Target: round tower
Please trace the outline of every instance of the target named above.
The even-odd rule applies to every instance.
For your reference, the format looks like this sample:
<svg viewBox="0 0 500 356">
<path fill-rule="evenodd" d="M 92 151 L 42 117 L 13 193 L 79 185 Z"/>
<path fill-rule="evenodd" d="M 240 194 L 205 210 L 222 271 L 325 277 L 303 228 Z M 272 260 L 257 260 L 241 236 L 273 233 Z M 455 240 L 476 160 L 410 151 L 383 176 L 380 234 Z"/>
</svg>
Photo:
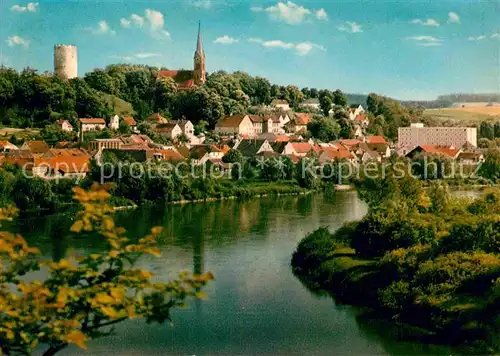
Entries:
<svg viewBox="0 0 500 356">
<path fill-rule="evenodd" d="M 55 45 L 54 50 L 54 74 L 60 78 L 69 79 L 75 78 L 78 76 L 77 63 L 77 47 L 73 45 Z"/>
</svg>

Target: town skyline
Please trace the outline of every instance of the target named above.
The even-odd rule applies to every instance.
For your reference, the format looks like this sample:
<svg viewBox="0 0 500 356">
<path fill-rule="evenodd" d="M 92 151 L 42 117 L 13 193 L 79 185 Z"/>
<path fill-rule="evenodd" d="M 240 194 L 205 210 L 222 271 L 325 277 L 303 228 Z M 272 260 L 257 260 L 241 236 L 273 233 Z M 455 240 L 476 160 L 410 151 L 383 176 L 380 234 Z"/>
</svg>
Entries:
<svg viewBox="0 0 500 356">
<path fill-rule="evenodd" d="M 495 24 L 499 9 L 493 2 L 469 3 L 454 1 L 439 4 L 423 1 L 415 3 L 386 3 L 374 4 L 347 2 L 332 4 L 326 1 L 266 2 L 224 2 L 209 0 L 166 3 L 139 1 L 117 7 L 115 3 L 92 4 L 78 1 L 67 3 L 42 1 L 32 3 L 7 0 L 0 5 L 3 20 L 0 26 L 0 63 L 19 69 L 31 67 L 41 71 L 52 71 L 53 62 L 52 49 L 57 42 L 78 45 L 79 77 L 94 69 L 117 63 L 143 64 L 174 69 L 191 69 L 198 23 L 201 19 L 208 74 L 221 69 L 230 72 L 239 70 L 264 77 L 277 84 L 293 84 L 299 87 L 338 88 L 350 93 L 376 92 L 403 100 L 431 100 L 442 94 L 457 92 L 498 92 L 500 33 Z M 384 12 L 372 11 L 384 7 Z"/>
</svg>

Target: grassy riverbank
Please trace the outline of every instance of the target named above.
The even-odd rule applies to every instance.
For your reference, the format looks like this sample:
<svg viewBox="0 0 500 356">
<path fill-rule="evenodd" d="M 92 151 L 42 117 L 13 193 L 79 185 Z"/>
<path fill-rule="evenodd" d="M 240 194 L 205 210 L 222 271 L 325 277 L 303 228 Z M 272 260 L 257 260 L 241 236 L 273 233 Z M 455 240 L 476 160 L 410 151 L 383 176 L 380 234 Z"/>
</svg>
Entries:
<svg viewBox="0 0 500 356">
<path fill-rule="evenodd" d="M 360 221 L 349 223 L 333 234 L 325 228 L 315 231 L 302 240 L 292 258 L 293 271 L 311 288 L 329 291 L 340 302 L 369 308 L 372 315 L 411 325 L 425 331 L 420 336 L 422 342 L 438 343 L 465 346 L 469 352 L 492 353 L 500 351 L 500 340 L 497 335 L 500 328 L 500 321 L 497 317 L 500 307 L 500 192 L 487 190 L 482 198 L 476 199 L 453 196 L 440 186 L 423 189 L 418 181 L 407 180 L 398 182 L 384 192 L 359 192 L 370 204 L 370 212 Z M 390 187 L 386 180 L 382 186 Z"/>
</svg>

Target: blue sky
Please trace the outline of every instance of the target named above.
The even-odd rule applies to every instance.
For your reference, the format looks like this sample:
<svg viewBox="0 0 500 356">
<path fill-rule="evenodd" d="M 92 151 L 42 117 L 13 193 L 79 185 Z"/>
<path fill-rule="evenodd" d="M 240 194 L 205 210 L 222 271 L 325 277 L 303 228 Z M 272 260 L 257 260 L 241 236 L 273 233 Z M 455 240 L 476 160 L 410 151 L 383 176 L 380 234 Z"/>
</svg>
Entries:
<svg viewBox="0 0 500 356">
<path fill-rule="evenodd" d="M 41 71 L 52 70 L 53 44 L 74 44 L 78 46 L 80 77 L 94 68 L 120 62 L 142 63 L 170 68 L 191 68 L 196 41 L 197 23 L 201 20 L 208 72 L 222 69 L 228 71 L 241 70 L 268 78 L 273 83 L 333 89 L 338 88 L 346 92 L 362 93 L 375 92 L 403 99 L 431 99 L 440 94 L 455 92 L 500 92 L 500 1 L 464 0 L 348 0 L 298 0 L 294 1 L 210 0 L 121 1 L 43 0 L 34 1 L 3 0 L 0 4 L 0 62 L 19 69 L 29 66 Z"/>
</svg>

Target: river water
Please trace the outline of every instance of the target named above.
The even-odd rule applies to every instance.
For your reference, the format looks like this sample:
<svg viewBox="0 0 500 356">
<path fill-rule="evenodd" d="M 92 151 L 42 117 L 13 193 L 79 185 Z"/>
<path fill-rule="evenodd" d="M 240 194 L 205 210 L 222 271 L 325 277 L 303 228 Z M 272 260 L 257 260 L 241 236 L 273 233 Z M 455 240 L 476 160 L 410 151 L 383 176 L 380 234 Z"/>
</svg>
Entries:
<svg viewBox="0 0 500 356">
<path fill-rule="evenodd" d="M 147 267 L 163 278 L 174 277 L 178 270 L 190 270 L 196 272 L 212 271 L 217 279 L 207 287 L 208 300 L 191 302 L 189 308 L 173 312 L 174 325 L 147 325 L 137 319 L 117 326 L 115 335 L 92 341 L 86 354 L 91 355 L 325 355 L 369 355 L 450 354 L 446 348 L 425 345 L 403 340 L 404 329 L 359 318 L 356 308 L 336 304 L 331 297 L 318 295 L 308 290 L 291 272 L 290 260 L 297 243 L 308 233 L 319 227 L 326 226 L 333 230 L 341 226 L 344 222 L 361 218 L 367 211 L 366 205 L 358 199 L 355 192 L 339 192 L 329 196 L 318 195 L 270 198 L 247 201 L 226 201 L 203 204 L 173 205 L 143 208 L 118 214 L 118 222 L 127 229 L 131 236 L 143 236 L 153 226 L 164 226 L 161 242 L 162 258 L 148 258 L 140 261 L 140 266 Z M 45 258 L 69 257 L 98 250 L 103 244 L 102 239 L 76 239 L 67 237 L 66 232 L 71 224 L 70 216 L 56 216 L 26 219 L 16 227 L 32 244 L 38 246 Z M 68 348 L 60 354 L 67 355 L 82 354 L 75 348 Z"/>
</svg>

